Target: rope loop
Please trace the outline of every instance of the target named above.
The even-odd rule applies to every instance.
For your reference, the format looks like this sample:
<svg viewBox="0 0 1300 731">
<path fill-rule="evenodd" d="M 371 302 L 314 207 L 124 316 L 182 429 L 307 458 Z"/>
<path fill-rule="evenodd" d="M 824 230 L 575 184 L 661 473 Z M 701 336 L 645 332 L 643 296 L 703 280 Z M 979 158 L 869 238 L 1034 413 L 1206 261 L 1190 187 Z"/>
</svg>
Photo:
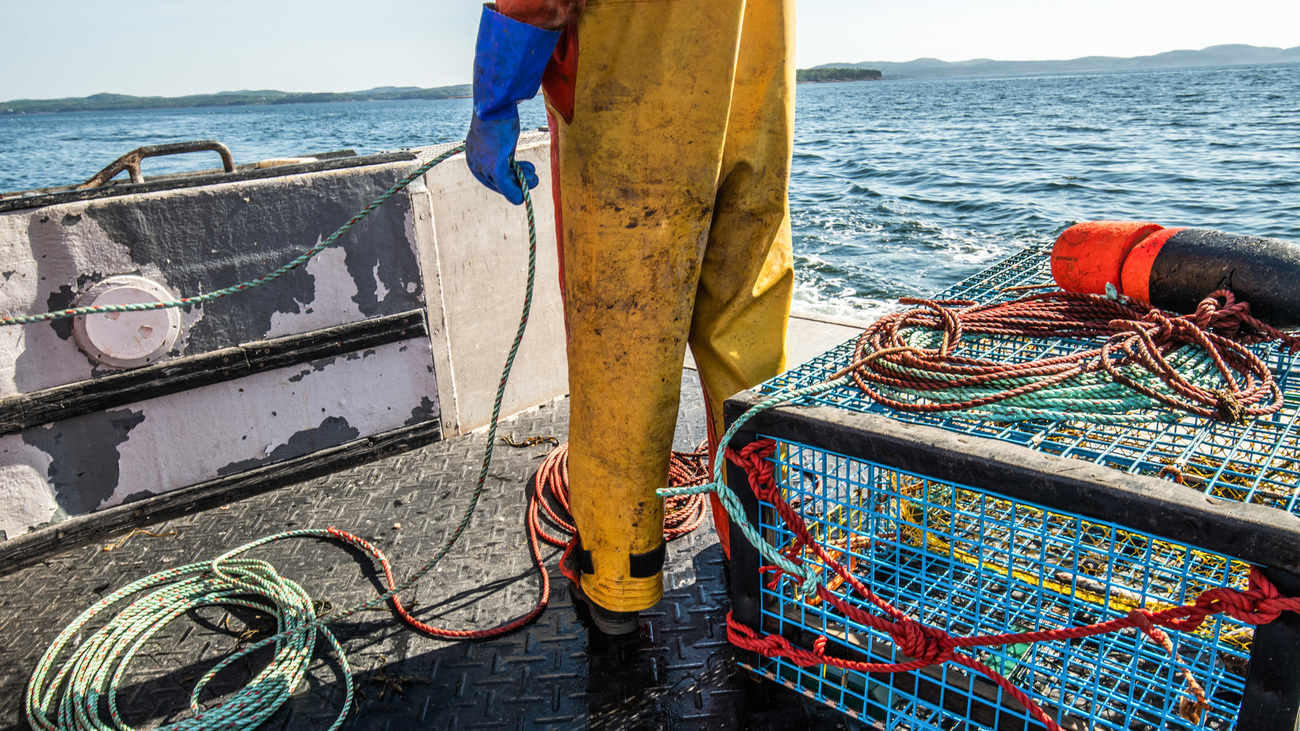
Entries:
<svg viewBox="0 0 1300 731">
<path fill-rule="evenodd" d="M 1179 485 L 1185 485 L 1185 475 L 1179 466 L 1175 464 L 1171 464 L 1163 466 L 1157 475 L 1161 478 L 1170 478 L 1175 483 Z"/>
</svg>

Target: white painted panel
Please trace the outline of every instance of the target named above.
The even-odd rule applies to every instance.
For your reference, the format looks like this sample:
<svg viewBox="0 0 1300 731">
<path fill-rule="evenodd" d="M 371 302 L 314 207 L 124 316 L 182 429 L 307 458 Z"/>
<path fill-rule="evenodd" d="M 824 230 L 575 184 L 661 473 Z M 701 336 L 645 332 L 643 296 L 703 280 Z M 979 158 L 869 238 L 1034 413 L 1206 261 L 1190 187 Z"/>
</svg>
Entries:
<svg viewBox="0 0 1300 731">
<path fill-rule="evenodd" d="M 418 236 L 430 310 L 430 328 L 444 329 L 446 356 L 438 358 L 440 377 L 450 372 L 452 384 L 442 381 L 444 433 L 465 433 L 488 423 L 502 368 L 517 329 L 525 291 L 528 241 L 525 208 L 512 205 L 474 179 L 460 156 L 432 170 L 425 178 L 433 223 L 432 240 Z M 562 302 L 559 287 L 549 155 L 549 137 L 530 134 L 520 145 L 516 157 L 534 163 L 541 183 L 532 191 L 538 244 L 535 294 L 527 330 L 503 404 L 503 417 L 567 393 L 567 369 Z M 440 293 L 441 312 L 435 312 L 434 296 Z M 454 410 L 448 397 L 454 392 Z"/>
<path fill-rule="evenodd" d="M 355 430 L 355 439 L 403 427 L 424 399 L 435 400 L 436 387 L 426 338 L 390 344 L 322 363 L 285 368 L 146 401 L 126 407 L 145 416 L 118 449 L 120 475 L 117 490 L 98 507 L 108 507 L 138 493 L 159 493 L 219 477 L 257 465 L 231 466 L 265 459 L 300 433 L 322 428 Z"/>
<path fill-rule="evenodd" d="M 29 528 L 51 521 L 58 513 L 58 506 L 46 478 L 51 459 L 48 454 L 24 443 L 21 435 L 0 436 L 0 530 L 5 538 L 14 538 L 27 532 Z"/>
</svg>

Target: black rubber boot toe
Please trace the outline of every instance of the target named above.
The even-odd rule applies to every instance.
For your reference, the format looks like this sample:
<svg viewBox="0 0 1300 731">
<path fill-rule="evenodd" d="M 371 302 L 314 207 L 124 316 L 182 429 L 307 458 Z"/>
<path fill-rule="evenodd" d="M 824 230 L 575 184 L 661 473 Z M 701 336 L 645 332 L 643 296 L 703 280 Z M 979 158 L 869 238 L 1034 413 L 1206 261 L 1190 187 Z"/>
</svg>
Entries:
<svg viewBox="0 0 1300 731">
<path fill-rule="evenodd" d="M 592 623 L 602 634 L 610 636 L 625 636 L 635 633 L 639 627 L 639 612 L 624 612 L 609 610 L 592 601 L 582 590 L 577 582 L 569 581 L 570 593 L 576 603 L 580 602 L 586 608 Z"/>
</svg>

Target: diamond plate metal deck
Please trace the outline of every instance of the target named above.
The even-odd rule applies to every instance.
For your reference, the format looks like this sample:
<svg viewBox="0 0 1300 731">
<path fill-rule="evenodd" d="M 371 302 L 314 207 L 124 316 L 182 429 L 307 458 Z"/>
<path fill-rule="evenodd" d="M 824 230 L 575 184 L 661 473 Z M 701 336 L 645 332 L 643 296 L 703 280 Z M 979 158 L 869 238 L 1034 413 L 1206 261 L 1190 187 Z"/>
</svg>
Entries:
<svg viewBox="0 0 1300 731">
<path fill-rule="evenodd" d="M 725 636 L 726 591 L 721 550 L 710 527 L 670 545 L 665 599 L 643 617 L 639 634 L 612 640 L 592 631 L 572 605 L 565 582 L 553 571 L 553 603 L 537 623 L 504 638 L 480 643 L 435 641 L 404 628 L 386 611 L 369 612 L 335 625 L 363 696 L 344 729 L 406 729 L 855 729 L 864 727 L 790 690 L 757 681 L 737 666 Z M 476 478 L 485 436 L 473 434 L 246 499 L 229 506 L 150 526 L 159 539 L 137 533 L 109 552 L 102 549 L 122 536 L 53 556 L 39 564 L 0 578 L 0 728 L 25 728 L 21 694 L 37 659 L 60 629 L 101 596 L 149 573 L 213 556 L 263 535 L 295 527 L 336 526 L 367 538 L 388 553 L 402 577 L 437 548 L 457 521 Z M 499 448 L 482 502 L 469 530 L 442 566 L 406 596 L 419 601 L 414 615 L 425 621 L 458 628 L 484 628 L 529 609 L 538 583 L 530 567 L 523 528 L 526 485 L 546 448 Z M 189 692 L 200 675 L 237 644 L 245 629 L 270 629 L 270 618 L 209 608 L 172 624 L 138 658 L 119 698 L 127 723 L 149 729 L 185 717 Z M 257 552 L 315 596 L 341 607 L 369 598 L 379 584 L 365 557 L 331 544 L 301 539 L 273 544 Z M 337 664 L 319 654 L 306 681 L 265 729 L 325 729 L 342 706 L 343 688 Z M 568 437 L 566 399 L 518 416 L 502 426 L 501 435 Z M 677 448 L 692 448 L 705 434 L 696 376 L 690 370 L 683 375 L 683 407 L 678 429 Z M 224 673 L 212 687 L 226 693 L 246 681 L 267 658 L 256 656 Z"/>
</svg>

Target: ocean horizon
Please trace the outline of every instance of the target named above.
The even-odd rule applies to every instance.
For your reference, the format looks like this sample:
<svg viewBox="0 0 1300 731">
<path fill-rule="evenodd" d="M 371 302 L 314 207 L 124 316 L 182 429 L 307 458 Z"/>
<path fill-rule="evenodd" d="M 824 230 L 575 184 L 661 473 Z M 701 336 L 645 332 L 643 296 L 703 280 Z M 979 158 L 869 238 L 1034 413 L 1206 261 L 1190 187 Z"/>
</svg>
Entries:
<svg viewBox="0 0 1300 731">
<path fill-rule="evenodd" d="M 1101 218 L 1140 219 L 1300 241 L 1300 113 L 1293 100 L 1300 83 L 1300 63 L 1074 74 L 805 84 L 798 86 L 791 205 L 797 268 L 796 309 L 865 321 L 897 307 L 897 297 L 930 295 L 1031 243 L 1048 242 L 1074 222 Z M 117 157 L 141 145 L 216 138 L 231 148 L 237 163 L 343 149 L 363 154 L 458 141 L 468 127 L 470 99 L 447 99 L 0 115 L 0 190 L 13 191 L 82 182 Z M 144 161 L 145 175 L 213 167 L 216 155 L 202 154 Z M 543 105 L 537 98 L 520 106 L 523 128 L 545 126 Z M 315 233 L 304 234 L 304 248 L 315 242 Z"/>
</svg>

